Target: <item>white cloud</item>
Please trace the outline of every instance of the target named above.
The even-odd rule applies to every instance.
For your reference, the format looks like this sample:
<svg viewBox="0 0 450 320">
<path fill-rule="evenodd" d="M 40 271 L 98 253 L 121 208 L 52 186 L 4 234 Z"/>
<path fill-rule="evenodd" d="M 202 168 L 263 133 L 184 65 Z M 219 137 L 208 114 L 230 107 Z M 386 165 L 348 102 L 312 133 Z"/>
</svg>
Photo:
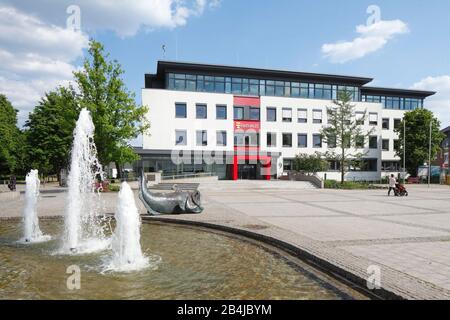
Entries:
<svg viewBox="0 0 450 320">
<path fill-rule="evenodd" d="M 28 114 L 47 90 L 51 90 L 60 85 L 66 85 L 73 77 L 72 73 L 75 69 L 74 61 L 82 56 L 83 50 L 89 44 L 87 35 L 44 22 L 38 18 L 20 11 L 15 8 L 0 5 L 0 93 L 5 94 L 19 111 L 19 123 L 23 125 Z"/>
<path fill-rule="evenodd" d="M 65 22 L 68 15 L 66 12 L 67 7 L 74 4 L 79 5 L 81 12 L 81 29 L 87 32 L 102 30 L 111 30 L 122 37 L 133 36 L 140 30 L 150 31 L 159 28 L 174 28 L 185 25 L 189 18 L 202 15 L 208 9 L 214 9 L 220 5 L 221 0 L 134 0 L 122 1 L 100 0 L 79 0 L 74 2 L 73 0 L 42 0 L 38 1 L 20 0 L 5 0 L 3 1 L 26 11 L 35 13 L 40 17 L 53 23 L 61 24 Z"/>
<path fill-rule="evenodd" d="M 131 0 L 125 1 L 93 0 L 41 0 L 37 1 L 21 0 L 0 0 L 0 93 L 5 94 L 19 111 L 19 124 L 23 125 L 28 115 L 46 91 L 52 90 L 59 85 L 67 85 L 73 78 L 73 73 L 88 44 L 88 33 L 105 30 L 110 30 L 122 37 L 132 36 L 141 30 L 149 31 L 159 28 L 174 28 L 185 25 L 189 18 L 202 15 L 206 10 L 220 6 L 220 0 Z M 66 11 L 71 4 L 79 5 L 81 13 L 81 33 L 66 27 L 66 20 L 70 15 Z"/>
<path fill-rule="evenodd" d="M 450 126 L 450 75 L 443 75 L 434 77 L 430 76 L 421 80 L 413 85 L 412 89 L 424 90 L 437 91 L 436 95 L 430 97 L 425 100 L 425 107 L 430 110 L 434 112 L 437 117 L 441 122 L 441 126 L 444 127 Z"/>
<path fill-rule="evenodd" d="M 361 58 L 367 55 L 383 48 L 389 40 L 393 39 L 396 35 L 408 33 L 409 31 L 408 26 L 403 21 L 399 20 L 385 21 L 381 20 L 370 25 L 360 25 L 356 27 L 356 32 L 360 35 L 351 41 L 346 41 L 328 44 L 324 44 L 322 47 L 322 52 L 324 56 L 334 63 L 342 63 Z"/>
</svg>

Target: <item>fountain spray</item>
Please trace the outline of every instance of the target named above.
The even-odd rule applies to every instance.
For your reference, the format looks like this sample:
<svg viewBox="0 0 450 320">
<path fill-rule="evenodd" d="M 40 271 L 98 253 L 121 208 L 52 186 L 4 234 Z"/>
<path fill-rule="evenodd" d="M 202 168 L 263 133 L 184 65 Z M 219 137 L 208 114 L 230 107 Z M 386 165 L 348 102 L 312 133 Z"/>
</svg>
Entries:
<svg viewBox="0 0 450 320">
<path fill-rule="evenodd" d="M 82 251 L 93 251 L 98 244 L 98 241 L 104 240 L 104 234 L 99 217 L 99 203 L 95 189 L 95 184 L 97 176 L 103 176 L 102 168 L 97 158 L 97 154 L 96 147 L 94 143 L 94 134 L 95 128 L 90 113 L 87 109 L 83 108 L 80 113 L 74 132 L 74 139 L 71 154 L 70 170 L 68 177 L 68 201 L 65 214 L 65 236 L 64 240 L 63 251 L 75 253 Z M 79 249 L 84 246 L 84 249 Z"/>
<path fill-rule="evenodd" d="M 116 226 L 112 240 L 113 259 L 109 268 L 116 271 L 135 271 L 147 267 L 149 263 L 149 259 L 143 255 L 140 243 L 140 232 L 141 222 L 139 213 L 134 198 L 134 193 L 127 182 L 122 182 L 118 198 L 117 208 L 115 214 Z"/>
<path fill-rule="evenodd" d="M 26 177 L 25 205 L 23 213 L 23 228 L 24 236 L 23 241 L 29 243 L 46 241 L 50 239 L 49 235 L 45 237 L 39 227 L 39 222 L 36 208 L 39 195 L 40 181 L 38 177 L 38 170 L 31 170 Z"/>
</svg>

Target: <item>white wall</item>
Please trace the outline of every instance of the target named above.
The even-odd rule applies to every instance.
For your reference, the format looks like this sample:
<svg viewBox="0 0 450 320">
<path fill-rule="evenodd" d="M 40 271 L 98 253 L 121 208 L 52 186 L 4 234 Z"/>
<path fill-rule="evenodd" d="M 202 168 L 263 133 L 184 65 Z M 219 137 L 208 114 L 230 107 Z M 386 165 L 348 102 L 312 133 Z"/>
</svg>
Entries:
<svg viewBox="0 0 450 320">
<path fill-rule="evenodd" d="M 322 143 L 322 148 L 313 148 L 313 134 L 320 134 L 322 127 L 327 125 L 327 107 L 332 107 L 334 102 L 326 100 L 299 99 L 295 98 L 265 97 L 261 97 L 261 150 L 265 151 L 282 153 L 281 164 L 284 158 L 293 158 L 300 153 L 311 154 L 318 152 L 322 153 L 333 150 L 328 148 L 326 143 Z M 366 146 L 364 150 L 348 150 L 352 153 L 363 152 L 366 158 L 381 158 L 381 141 L 382 115 L 383 109 L 381 104 L 361 102 L 353 102 L 356 110 L 362 112 L 367 111 L 367 118 L 363 127 L 363 132 L 368 132 L 373 129 L 372 135 L 379 137 L 377 149 L 368 149 L 368 138 L 365 144 Z M 353 180 L 376 180 L 380 179 L 381 169 L 381 162 L 379 159 L 377 172 L 350 172 L 346 174 L 346 179 Z M 308 119 L 307 123 L 298 123 L 297 118 L 297 109 L 307 109 L 308 115 Z M 282 133 L 292 133 L 292 148 L 284 148 L 282 144 Z M 277 108 L 277 122 L 267 122 L 267 108 Z M 282 122 L 282 108 L 292 108 L 292 122 Z M 307 134 L 308 144 L 307 148 L 298 148 L 297 134 Z M 276 133 L 277 137 L 276 147 L 267 147 L 267 132 Z M 313 124 L 313 110 L 322 110 L 322 124 Z M 378 114 L 378 126 L 369 126 L 369 112 Z M 327 179 L 340 179 L 340 172 L 327 172 Z M 281 175 L 283 169 L 279 169 L 277 174 Z"/>
<path fill-rule="evenodd" d="M 383 160 L 390 161 L 398 161 L 401 159 L 396 156 L 394 149 L 394 139 L 398 139 L 398 135 L 394 131 L 394 119 L 398 119 L 402 120 L 404 115 L 405 111 L 399 110 L 395 110 L 383 109 L 382 116 L 384 118 L 389 118 L 390 120 L 389 126 L 389 130 L 382 130 L 382 139 L 390 139 L 390 151 L 382 151 L 382 156 Z"/>
<path fill-rule="evenodd" d="M 153 150 L 209 150 L 234 151 L 233 130 L 233 96 L 225 94 L 217 94 L 194 92 L 175 91 L 154 89 L 142 89 L 142 103 L 150 108 L 147 116 L 151 125 L 148 135 L 143 135 L 143 148 Z M 187 146 L 175 146 L 175 130 L 187 130 Z M 187 119 L 180 119 L 175 117 L 175 103 L 179 102 L 187 104 Z M 208 146 L 196 146 L 196 130 L 207 130 Z M 216 146 L 216 132 L 221 130 L 227 131 L 227 147 Z M 223 105 L 227 105 L 227 120 L 216 120 L 216 104 Z M 207 104 L 207 119 L 196 119 L 196 104 Z"/>
</svg>

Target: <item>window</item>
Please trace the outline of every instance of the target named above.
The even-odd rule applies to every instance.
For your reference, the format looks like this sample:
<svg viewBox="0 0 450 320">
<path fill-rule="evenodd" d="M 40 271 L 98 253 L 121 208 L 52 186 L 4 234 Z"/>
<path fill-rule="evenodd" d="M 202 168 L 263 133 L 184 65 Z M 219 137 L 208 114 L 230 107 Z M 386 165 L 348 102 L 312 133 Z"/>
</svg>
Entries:
<svg viewBox="0 0 450 320">
<path fill-rule="evenodd" d="M 369 125 L 373 126 L 377 126 L 378 124 L 378 114 L 376 113 L 370 113 L 369 116 Z"/>
<path fill-rule="evenodd" d="M 196 107 L 196 118 L 199 119 L 207 119 L 207 105 L 203 104 L 197 104 Z"/>
<path fill-rule="evenodd" d="M 298 119 L 298 123 L 307 123 L 307 109 L 299 109 L 297 110 L 298 116 L 297 114 Z"/>
<path fill-rule="evenodd" d="M 322 148 L 322 136 L 319 134 L 314 134 L 313 137 L 313 147 L 316 148 Z"/>
<path fill-rule="evenodd" d="M 378 171 L 377 168 L 378 159 L 364 159 L 359 167 L 354 169 L 353 171 L 361 171 L 370 172 L 374 172 Z"/>
<path fill-rule="evenodd" d="M 234 107 L 234 120 L 243 120 L 244 118 L 244 108 L 242 107 Z"/>
<path fill-rule="evenodd" d="M 177 103 L 175 104 L 176 112 L 176 118 L 187 118 L 187 107 L 185 103 Z"/>
<path fill-rule="evenodd" d="M 283 122 L 292 122 L 292 109 L 290 108 L 283 108 L 282 111 L 282 116 Z"/>
<path fill-rule="evenodd" d="M 257 121 L 261 120 L 260 119 L 260 108 L 252 108 L 254 107 L 250 108 L 250 120 Z"/>
<path fill-rule="evenodd" d="M 394 127 L 395 129 L 399 129 L 401 124 L 401 119 L 394 119 Z"/>
<path fill-rule="evenodd" d="M 369 139 L 369 148 L 372 149 L 378 149 L 378 137 L 376 136 L 370 136 Z"/>
<path fill-rule="evenodd" d="M 217 105 L 216 108 L 216 119 L 219 120 L 226 120 L 227 118 L 227 106 L 225 105 Z"/>
<path fill-rule="evenodd" d="M 283 143 L 283 147 L 292 147 L 292 134 L 288 133 L 283 133 L 282 137 Z"/>
<path fill-rule="evenodd" d="M 347 134 L 343 136 L 342 140 L 342 144 L 344 147 L 345 148 L 351 148 L 351 135 Z"/>
<path fill-rule="evenodd" d="M 383 118 L 382 121 L 382 129 L 387 130 L 389 130 L 390 126 L 390 119 L 388 118 Z"/>
<path fill-rule="evenodd" d="M 355 120 L 357 125 L 364 125 L 365 120 L 364 122 L 365 113 L 363 112 L 355 112 Z"/>
<path fill-rule="evenodd" d="M 207 132 L 206 130 L 196 131 L 196 138 L 197 146 L 207 146 Z"/>
<path fill-rule="evenodd" d="M 328 148 L 332 148 L 332 149 L 336 148 L 337 144 L 336 140 L 336 136 L 334 135 L 330 135 L 329 137 L 328 135 L 327 144 Z"/>
<path fill-rule="evenodd" d="M 355 139 L 355 147 L 358 149 L 363 149 L 365 144 L 365 137 L 363 136 L 356 136 Z"/>
<path fill-rule="evenodd" d="M 298 148 L 307 148 L 307 134 L 298 134 Z"/>
<path fill-rule="evenodd" d="M 394 151 L 399 151 L 400 149 L 400 140 L 396 139 L 395 141 L 394 139 Z"/>
<path fill-rule="evenodd" d="M 267 147 L 276 147 L 276 133 L 274 133 L 268 132 L 267 135 Z"/>
<path fill-rule="evenodd" d="M 401 171 L 401 167 L 399 162 L 397 161 L 383 161 L 382 164 L 382 171 L 393 172 L 399 172 Z"/>
<path fill-rule="evenodd" d="M 332 124 L 333 116 L 335 113 L 336 115 L 336 110 L 327 109 L 327 122 L 328 124 Z"/>
<path fill-rule="evenodd" d="M 340 171 L 340 162 L 336 160 L 330 160 L 329 162 L 328 160 L 329 167 L 329 171 Z"/>
<path fill-rule="evenodd" d="M 322 111 L 320 110 L 313 110 L 313 123 L 316 124 L 321 124 L 322 122 Z"/>
<path fill-rule="evenodd" d="M 259 133 L 235 133 L 234 136 L 234 145 L 240 147 L 259 147 L 260 145 L 260 137 Z"/>
<path fill-rule="evenodd" d="M 186 146 L 187 144 L 187 132 L 184 130 L 176 130 L 175 133 L 175 145 L 178 146 Z"/>
<path fill-rule="evenodd" d="M 289 171 L 293 169 L 293 165 L 294 161 L 293 159 L 283 159 L 283 170 L 285 171 Z"/>
<path fill-rule="evenodd" d="M 276 108 L 267 108 L 267 121 L 272 122 L 276 122 L 277 120 L 276 112 Z"/>
<path fill-rule="evenodd" d="M 227 146 L 227 132 L 225 131 L 217 131 L 216 134 L 216 142 L 217 146 Z"/>
<path fill-rule="evenodd" d="M 385 151 L 389 151 L 390 147 L 390 140 L 388 139 L 383 139 L 382 142 L 382 150 Z"/>
</svg>

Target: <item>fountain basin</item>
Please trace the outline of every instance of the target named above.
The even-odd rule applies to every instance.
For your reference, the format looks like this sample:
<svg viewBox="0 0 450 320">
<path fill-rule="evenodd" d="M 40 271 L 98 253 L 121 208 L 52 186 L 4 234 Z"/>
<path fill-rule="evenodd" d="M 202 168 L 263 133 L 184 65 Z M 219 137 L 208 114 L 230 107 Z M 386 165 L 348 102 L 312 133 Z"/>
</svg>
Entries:
<svg viewBox="0 0 450 320">
<path fill-rule="evenodd" d="M 56 255 L 60 244 L 63 225 L 59 219 L 42 219 L 41 228 L 45 233 L 53 236 L 54 240 L 40 244 L 24 245 L 17 242 L 20 237 L 21 225 L 19 220 L 2 221 L 0 225 L 0 299 L 263 299 L 358 299 L 365 298 L 351 288 L 336 281 L 296 259 L 266 245 L 228 234 L 212 232 L 185 226 L 179 226 L 157 223 L 143 223 L 141 230 L 141 244 L 144 254 L 151 259 L 150 267 L 136 272 L 113 272 L 105 271 L 105 266 L 113 253 L 109 250 L 93 254 L 79 255 Z M 81 271 L 80 290 L 68 290 L 66 283 L 69 276 L 66 272 L 70 265 L 78 265 Z"/>
</svg>

